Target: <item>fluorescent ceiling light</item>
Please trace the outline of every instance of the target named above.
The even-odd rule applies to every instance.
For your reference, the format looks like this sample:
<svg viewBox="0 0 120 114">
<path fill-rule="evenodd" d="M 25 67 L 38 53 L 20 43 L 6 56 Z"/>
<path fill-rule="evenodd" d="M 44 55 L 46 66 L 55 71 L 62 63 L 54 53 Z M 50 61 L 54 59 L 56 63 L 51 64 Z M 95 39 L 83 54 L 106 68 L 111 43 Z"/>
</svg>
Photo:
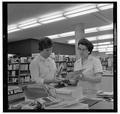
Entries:
<svg viewBox="0 0 120 114">
<path fill-rule="evenodd" d="M 53 14 L 55 15 L 48 15 L 45 17 L 41 18 L 38 20 L 39 22 L 48 20 L 58 18 L 63 17 L 63 14 L 55 14 L 57 15 Z"/>
<path fill-rule="evenodd" d="M 98 51 L 98 49 L 96 48 L 94 48 L 93 51 Z"/>
<path fill-rule="evenodd" d="M 19 27 L 21 27 L 29 25 L 36 23 L 37 23 L 37 19 L 28 19 L 30 20 L 23 21 L 19 23 L 18 22 Z"/>
<path fill-rule="evenodd" d="M 112 42 L 103 42 L 101 43 L 93 43 L 94 46 L 99 45 L 105 45 L 112 44 Z"/>
<path fill-rule="evenodd" d="M 113 34 L 106 34 L 108 35 L 103 35 L 97 36 L 97 39 L 100 40 L 109 39 L 113 38 Z"/>
<path fill-rule="evenodd" d="M 67 19 L 65 17 L 62 17 L 54 19 L 45 21 L 42 22 L 41 20 L 42 25 L 43 24 L 45 24 L 58 21 L 65 19 Z"/>
<path fill-rule="evenodd" d="M 36 23 L 29 25 L 25 26 L 21 26 L 21 29 L 25 29 L 30 28 L 41 25 L 40 23 Z"/>
<path fill-rule="evenodd" d="M 65 9 L 63 13 L 63 11 L 53 13 L 48 15 L 44 15 L 44 16 L 31 19 L 21 22 L 17 24 L 12 25 L 8 25 L 8 31 L 11 30 L 13 30 L 14 31 L 12 32 L 18 31 L 16 30 L 14 30 L 12 29 L 17 29 L 17 26 L 20 26 L 18 27 L 21 28 L 22 26 L 22 29 L 33 27 L 37 26 L 37 25 L 39 25 L 34 23 L 39 23 L 39 22 L 45 24 L 58 21 L 65 19 L 67 18 L 65 17 L 74 17 L 86 14 L 95 12 L 99 11 L 98 9 L 104 10 L 106 9 L 113 8 L 113 4 L 81 4 L 83 5 L 79 5 L 79 9 L 78 7 L 73 9 L 72 8 L 68 11 L 66 10 L 65 12 Z M 114 27 L 110 28 L 106 28 L 103 27 L 99 28 L 100 31 L 110 29 L 111 29 Z M 95 32 L 96 31 L 97 33 L 96 29 L 95 31 L 94 30 L 90 32 Z M 90 33 L 86 30 L 87 32 L 85 33 Z M 35 24 L 35 25 L 31 25 L 34 24 Z M 42 24 L 38 24 L 40 25 Z M 9 31 L 8 33 L 10 33 Z M 31 26 L 28 26 L 29 25 Z M 19 29 L 18 29 L 19 30 L 21 29 Z"/>
<path fill-rule="evenodd" d="M 104 10 L 113 8 L 113 4 L 107 4 L 109 5 L 98 6 L 98 7 L 100 10 Z"/>
<path fill-rule="evenodd" d="M 113 51 L 113 48 L 107 48 L 107 51 Z"/>
<path fill-rule="evenodd" d="M 8 28 L 8 32 L 10 30 L 17 29 L 17 25 L 15 24 L 13 25 L 9 25 Z"/>
<path fill-rule="evenodd" d="M 100 49 L 103 48 L 113 48 L 113 45 L 101 45 L 103 46 L 99 45 L 101 46 L 97 46 L 95 47 Z"/>
<path fill-rule="evenodd" d="M 42 24 L 38 23 L 37 19 L 30 19 L 25 21 L 24 21 L 18 24 L 18 27 L 22 29 L 25 29 L 37 26 L 41 25 Z"/>
<path fill-rule="evenodd" d="M 75 35 L 75 32 L 73 31 L 69 32 L 67 32 L 65 33 L 59 34 L 60 37 L 64 37 L 73 36 Z"/>
<path fill-rule="evenodd" d="M 46 36 L 49 37 L 51 39 L 61 38 L 60 37 L 59 35 L 49 35 L 51 36 Z"/>
<path fill-rule="evenodd" d="M 98 49 L 99 52 L 106 52 L 106 49 Z"/>
<path fill-rule="evenodd" d="M 17 31 L 22 30 L 20 29 L 12 29 L 14 30 L 9 30 L 8 33 L 16 32 Z"/>
<path fill-rule="evenodd" d="M 86 4 L 88 5 L 80 5 L 80 7 L 75 9 L 73 9 L 64 13 L 65 16 L 77 13 L 81 12 L 95 8 L 96 8 L 96 5 L 95 4 L 93 5 Z"/>
<path fill-rule="evenodd" d="M 113 52 L 113 48 L 107 48 L 109 49 L 105 48 L 94 48 L 93 51 L 106 52 Z"/>
<path fill-rule="evenodd" d="M 71 40 L 70 41 L 69 39 L 68 44 L 75 44 L 75 39 Z"/>
<path fill-rule="evenodd" d="M 91 28 L 85 29 L 85 33 L 87 33 L 98 32 L 97 27 L 93 27 L 95 28 Z"/>
<path fill-rule="evenodd" d="M 107 48 L 109 49 L 101 48 L 103 49 L 98 49 L 99 52 L 109 52 L 114 50 L 111 48 Z"/>
<path fill-rule="evenodd" d="M 103 31 L 113 29 L 113 24 L 109 24 L 111 25 L 102 26 L 98 27 L 99 32 L 100 31 Z"/>
<path fill-rule="evenodd" d="M 90 40 L 88 41 L 93 41 L 97 40 L 96 37 L 96 36 L 92 37 L 86 37 L 86 39 Z"/>
<path fill-rule="evenodd" d="M 105 4 L 99 3 L 101 4 L 97 4 L 97 7 L 102 7 L 110 4 Z"/>
<path fill-rule="evenodd" d="M 91 9 L 89 10 L 88 10 L 81 12 L 76 13 L 68 15 L 63 14 L 67 17 L 70 18 L 78 16 L 87 14 L 99 11 L 98 9 Z"/>
</svg>

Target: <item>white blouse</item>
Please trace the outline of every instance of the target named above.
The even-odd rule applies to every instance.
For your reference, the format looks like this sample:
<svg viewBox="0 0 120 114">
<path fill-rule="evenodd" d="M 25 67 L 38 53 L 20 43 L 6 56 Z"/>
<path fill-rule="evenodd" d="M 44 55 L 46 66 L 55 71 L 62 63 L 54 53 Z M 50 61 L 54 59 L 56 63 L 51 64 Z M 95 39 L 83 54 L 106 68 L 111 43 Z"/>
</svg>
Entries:
<svg viewBox="0 0 120 114">
<path fill-rule="evenodd" d="M 49 57 L 46 59 L 41 56 L 41 55 L 37 55 L 39 56 L 35 57 L 35 59 L 31 62 L 30 67 L 30 71 L 32 79 L 33 80 L 37 83 L 43 83 L 44 81 L 44 79 L 53 79 L 56 73 L 56 65 L 53 59 Z"/>
<path fill-rule="evenodd" d="M 102 70 L 102 66 L 100 60 L 99 59 L 94 57 L 90 55 L 89 54 L 88 58 L 84 63 L 84 64 L 81 63 L 81 59 L 77 60 L 74 65 L 74 71 L 80 70 L 84 69 L 83 74 L 84 75 L 90 77 L 94 77 L 96 73 L 100 72 L 104 72 Z M 86 94 L 91 94 L 97 91 L 97 83 L 95 83 L 88 81 L 84 81 L 80 80 L 79 83 L 79 87 L 80 85 L 83 89 L 83 92 Z"/>
</svg>

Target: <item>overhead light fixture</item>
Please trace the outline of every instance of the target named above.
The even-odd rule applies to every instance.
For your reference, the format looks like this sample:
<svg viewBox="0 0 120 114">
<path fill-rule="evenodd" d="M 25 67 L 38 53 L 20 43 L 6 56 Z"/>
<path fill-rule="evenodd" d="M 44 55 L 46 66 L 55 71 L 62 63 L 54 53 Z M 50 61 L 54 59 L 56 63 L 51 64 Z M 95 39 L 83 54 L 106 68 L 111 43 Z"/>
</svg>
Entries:
<svg viewBox="0 0 120 114">
<path fill-rule="evenodd" d="M 35 23 L 30 25 L 25 26 L 21 26 L 21 29 L 25 29 L 34 27 L 42 25 L 39 23 Z"/>
<path fill-rule="evenodd" d="M 102 48 L 97 50 L 100 52 L 113 52 L 113 49 L 111 48 L 108 49 Z"/>
<path fill-rule="evenodd" d="M 93 43 L 94 46 L 101 45 L 108 45 L 113 43 L 111 42 L 103 42 L 101 43 Z"/>
<path fill-rule="evenodd" d="M 84 11 L 80 12 L 67 15 L 68 14 L 63 14 L 67 17 L 70 18 L 82 15 L 88 14 L 99 11 L 98 9 L 91 9 Z"/>
<path fill-rule="evenodd" d="M 51 20 L 41 21 L 40 22 L 40 23 L 45 24 L 58 21 L 66 19 L 65 17 L 59 17 L 61 18 L 56 18 Z"/>
<path fill-rule="evenodd" d="M 61 38 L 60 37 L 58 34 L 54 35 L 46 36 L 49 37 L 51 39 Z"/>
<path fill-rule="evenodd" d="M 10 30 L 17 29 L 17 24 L 13 24 L 15 25 L 9 25 L 8 28 L 8 32 Z"/>
<path fill-rule="evenodd" d="M 60 37 L 64 37 L 73 36 L 75 35 L 75 32 L 73 31 L 69 32 L 59 34 Z"/>
<path fill-rule="evenodd" d="M 19 29 L 12 29 L 14 30 L 9 30 L 8 33 L 10 33 L 15 32 L 21 30 Z"/>
<path fill-rule="evenodd" d="M 103 48 L 113 48 L 113 45 L 99 45 L 101 46 L 97 46 L 95 47 L 100 49 Z"/>
<path fill-rule="evenodd" d="M 86 39 L 90 40 L 88 41 L 93 41 L 97 40 L 96 37 L 96 36 L 92 37 L 86 37 Z"/>
<path fill-rule="evenodd" d="M 20 28 L 17 28 L 19 27 L 15 24 L 13 25 L 8 26 L 8 33 L 10 33 L 15 32 L 20 30 Z"/>
<path fill-rule="evenodd" d="M 97 6 L 100 10 L 104 10 L 113 8 L 113 4 L 100 4 L 102 5 L 97 5 Z"/>
<path fill-rule="evenodd" d="M 70 41 L 69 39 L 68 44 L 75 44 L 75 39 L 71 40 Z"/>
<path fill-rule="evenodd" d="M 65 17 L 64 17 L 62 13 L 58 12 L 60 13 L 54 13 L 47 15 L 44 16 L 38 19 L 39 22 L 43 24 L 45 24 L 58 21 L 65 19 L 67 18 Z"/>
<path fill-rule="evenodd" d="M 37 19 L 31 19 L 23 21 L 17 24 L 19 24 L 19 27 L 24 26 L 30 25 L 36 23 L 37 21 Z"/>
<path fill-rule="evenodd" d="M 63 14 L 61 13 L 54 13 L 40 17 L 38 21 L 41 21 L 39 22 L 49 20 L 61 17 L 63 17 Z"/>
<path fill-rule="evenodd" d="M 113 51 L 113 48 L 107 48 L 107 51 Z"/>
<path fill-rule="evenodd" d="M 94 48 L 93 51 L 98 51 L 98 49 L 96 48 Z"/>
<path fill-rule="evenodd" d="M 105 34 L 107 35 L 103 35 L 97 36 L 98 41 L 99 40 L 110 39 L 114 38 L 113 37 L 113 34 Z"/>
<path fill-rule="evenodd" d="M 42 24 L 45 24 L 58 21 L 63 20 L 67 18 L 75 17 L 78 16 L 87 14 L 96 12 L 101 10 L 110 9 L 108 8 L 113 8 L 113 4 L 83 4 L 79 6 L 76 7 L 78 8 L 72 8 L 74 9 L 70 8 L 70 9 L 63 12 L 63 11 L 53 13 L 48 15 L 43 15 L 45 16 L 34 18 L 31 22 L 30 20 L 26 20 L 26 22 L 24 21 L 25 22 L 21 22 L 14 26 L 19 26 L 19 28 L 18 29 L 13 27 L 13 28 L 10 27 L 11 25 L 8 26 L 8 33 L 10 33 L 11 28 L 13 32 L 16 31 L 21 30 L 20 28 L 24 29 L 32 27 L 38 26 Z M 100 28 L 101 32 L 103 30 L 101 29 L 106 30 L 106 28 L 105 28 Z M 13 30 L 14 29 L 16 30 Z M 94 33 L 94 30 L 93 31 Z"/>
<path fill-rule="evenodd" d="M 102 49 L 98 49 L 99 52 L 106 52 L 106 49 L 104 48 Z"/>
<path fill-rule="evenodd" d="M 113 49 L 111 48 L 105 49 L 107 48 L 102 48 L 97 50 L 100 52 L 113 52 Z"/>
<path fill-rule="evenodd" d="M 41 25 L 42 24 L 38 23 L 37 19 L 29 19 L 31 20 L 27 20 L 22 22 L 18 24 L 18 27 L 22 29 L 25 29 L 37 26 Z"/>
<path fill-rule="evenodd" d="M 97 27 L 95 27 L 91 28 L 85 29 L 85 33 L 87 33 L 98 32 L 98 31 Z"/>
<path fill-rule="evenodd" d="M 97 28 L 100 32 L 101 31 L 109 30 L 113 29 L 113 22 L 112 24 L 104 26 L 101 26 Z"/>
<path fill-rule="evenodd" d="M 79 6 L 81 7 L 77 8 L 67 11 L 64 12 L 64 16 L 69 17 L 69 18 L 78 16 L 83 15 L 89 13 L 95 12 L 99 10 L 96 9 L 96 4 L 83 4 L 85 5 L 81 5 Z"/>
</svg>

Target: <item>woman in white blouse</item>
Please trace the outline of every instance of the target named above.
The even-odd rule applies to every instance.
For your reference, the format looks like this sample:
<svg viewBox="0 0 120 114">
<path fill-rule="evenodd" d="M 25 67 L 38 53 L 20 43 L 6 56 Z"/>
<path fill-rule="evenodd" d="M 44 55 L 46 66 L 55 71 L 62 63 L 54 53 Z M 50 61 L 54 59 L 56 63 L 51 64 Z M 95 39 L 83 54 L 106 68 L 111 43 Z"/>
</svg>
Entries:
<svg viewBox="0 0 120 114">
<path fill-rule="evenodd" d="M 36 57 L 34 59 L 31 63 L 30 66 L 30 71 L 32 79 L 33 80 L 37 83 L 48 84 L 53 82 L 57 82 L 60 81 L 55 78 L 56 72 L 56 65 L 53 59 L 48 56 L 50 56 L 52 52 L 53 44 L 51 40 L 52 39 L 50 39 L 46 37 L 41 39 L 40 38 L 39 44 L 39 48 L 40 54 Z"/>
<path fill-rule="evenodd" d="M 97 84 L 101 82 L 102 76 L 102 66 L 100 60 L 97 58 L 92 56 L 91 53 L 93 49 L 93 44 L 89 41 L 86 39 L 80 39 L 78 43 L 78 48 L 80 56 L 80 59 L 77 60 L 74 65 L 74 72 L 70 73 L 67 77 L 75 80 L 79 80 L 79 81 L 78 85 L 82 87 L 83 89 L 83 93 L 88 95 L 89 94 L 96 94 L 98 87 L 97 89 Z"/>
</svg>

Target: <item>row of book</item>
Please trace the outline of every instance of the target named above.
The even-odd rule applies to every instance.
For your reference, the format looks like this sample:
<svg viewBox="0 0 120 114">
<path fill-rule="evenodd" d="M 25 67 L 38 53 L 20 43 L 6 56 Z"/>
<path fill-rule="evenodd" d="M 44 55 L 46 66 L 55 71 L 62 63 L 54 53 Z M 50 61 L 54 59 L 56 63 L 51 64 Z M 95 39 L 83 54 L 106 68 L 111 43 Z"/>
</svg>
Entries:
<svg viewBox="0 0 120 114">
<path fill-rule="evenodd" d="M 8 66 L 8 70 L 29 70 L 29 63 L 23 64 L 19 63 L 17 64 L 9 64 Z"/>
</svg>

